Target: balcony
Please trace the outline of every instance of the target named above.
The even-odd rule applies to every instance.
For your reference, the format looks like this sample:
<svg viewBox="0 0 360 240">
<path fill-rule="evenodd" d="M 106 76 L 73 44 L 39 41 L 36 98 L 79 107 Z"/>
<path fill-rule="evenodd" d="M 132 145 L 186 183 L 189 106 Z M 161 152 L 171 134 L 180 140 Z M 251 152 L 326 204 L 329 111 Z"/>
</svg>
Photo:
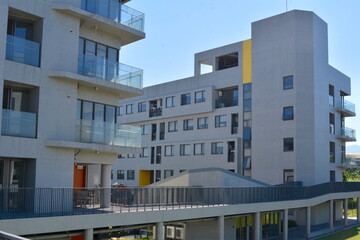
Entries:
<svg viewBox="0 0 360 240">
<path fill-rule="evenodd" d="M 2 118 L 1 135 L 6 136 L 24 137 L 29 138 L 36 138 L 37 136 L 37 114 L 33 113 L 14 111 L 13 110 L 3 109 L 2 112 Z"/>
<path fill-rule="evenodd" d="M 351 157 L 347 157 L 343 159 L 342 158 L 342 162 L 338 164 L 337 163 L 337 167 L 342 168 L 352 168 L 359 167 L 359 165 L 357 163 L 356 158 Z"/>
<path fill-rule="evenodd" d="M 336 109 L 337 111 L 341 113 L 346 117 L 356 116 L 355 109 L 355 104 L 352 103 L 348 101 L 344 100 L 339 103 L 337 108 Z"/>
<path fill-rule="evenodd" d="M 6 52 L 6 60 L 14 61 L 16 62 L 38 67 L 40 66 L 40 44 L 36 42 L 30 41 L 25 39 L 10 35 L 7 35 Z"/>
<path fill-rule="evenodd" d="M 227 107 L 238 106 L 238 100 L 234 98 L 219 98 L 215 100 L 215 108 L 223 108 Z"/>
<path fill-rule="evenodd" d="M 76 141 L 84 143 L 91 143 L 109 145 L 125 147 L 134 147 L 139 148 L 141 143 L 141 128 L 133 126 L 127 125 L 123 125 L 98 121 L 88 120 L 77 120 L 76 131 Z"/>
<path fill-rule="evenodd" d="M 101 57 L 91 56 L 85 56 L 83 55 L 78 57 L 78 74 L 94 78 L 101 79 L 106 81 L 115 83 L 140 89 L 142 89 L 143 79 L 143 72 L 141 69 L 133 67 L 123 64 L 111 61 L 107 59 Z"/>
<path fill-rule="evenodd" d="M 162 116 L 162 108 L 160 108 L 152 107 L 149 112 L 149 117 L 155 117 Z"/>
<path fill-rule="evenodd" d="M 144 14 L 123 4 L 120 4 L 118 0 L 82 0 L 81 8 L 86 11 L 93 13 L 123 24 L 127 26 L 131 27 L 140 31 L 144 31 Z"/>
<path fill-rule="evenodd" d="M 356 134 L 355 130 L 347 127 L 341 127 L 341 134 L 336 138 L 346 141 L 356 141 Z"/>
<path fill-rule="evenodd" d="M 81 0 L 81 6 L 76 4 L 75 2 L 58 0 L 59 3 L 53 4 L 53 9 L 67 15 L 81 19 L 81 26 L 86 26 L 95 29 L 101 29 L 102 32 L 117 36 L 121 41 L 123 46 L 139 40 L 145 38 L 144 27 L 144 14 L 125 5 L 118 2 L 118 0 Z"/>
</svg>

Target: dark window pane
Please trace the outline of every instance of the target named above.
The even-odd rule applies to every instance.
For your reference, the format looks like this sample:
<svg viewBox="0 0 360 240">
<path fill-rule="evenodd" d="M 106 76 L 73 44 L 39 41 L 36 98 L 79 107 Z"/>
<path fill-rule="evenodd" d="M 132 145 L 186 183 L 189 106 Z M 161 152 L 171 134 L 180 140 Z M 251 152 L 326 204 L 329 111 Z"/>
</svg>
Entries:
<svg viewBox="0 0 360 240">
<path fill-rule="evenodd" d="M 285 138 L 283 139 L 284 147 L 284 152 L 291 151 L 295 150 L 294 149 L 294 139 L 292 138 Z"/>
<path fill-rule="evenodd" d="M 293 76 L 287 76 L 283 77 L 283 88 L 284 90 L 288 89 L 292 89 L 293 87 Z"/>
<path fill-rule="evenodd" d="M 291 107 L 284 107 L 283 110 L 283 120 L 293 120 L 294 118 L 294 113 L 292 105 Z"/>
</svg>

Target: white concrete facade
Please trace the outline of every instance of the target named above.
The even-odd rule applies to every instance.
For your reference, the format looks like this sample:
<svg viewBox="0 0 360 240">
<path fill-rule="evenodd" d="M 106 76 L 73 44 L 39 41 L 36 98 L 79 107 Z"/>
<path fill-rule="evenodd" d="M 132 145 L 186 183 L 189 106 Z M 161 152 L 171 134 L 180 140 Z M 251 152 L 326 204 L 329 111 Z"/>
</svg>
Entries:
<svg viewBox="0 0 360 240">
<path fill-rule="evenodd" d="M 294 10 L 252 23 L 252 35 L 250 39 L 195 54 L 195 76 L 145 88 L 142 96 L 121 101 L 121 122 L 143 126 L 142 139 L 143 154 L 125 155 L 119 156 L 118 163 L 113 169 L 113 183 L 118 182 L 128 185 L 146 185 L 176 174 L 184 170 L 211 167 L 218 167 L 271 184 L 281 184 L 285 182 L 299 181 L 306 185 L 310 185 L 333 181 L 342 181 L 342 171 L 345 164 L 345 142 L 355 140 L 353 132 L 345 127 L 345 117 L 356 115 L 352 104 L 345 101 L 344 97 L 350 94 L 350 78 L 328 65 L 327 24 L 312 12 Z M 213 69 L 208 73 L 201 72 L 205 64 Z M 131 177 L 126 176 L 130 171 Z"/>
</svg>

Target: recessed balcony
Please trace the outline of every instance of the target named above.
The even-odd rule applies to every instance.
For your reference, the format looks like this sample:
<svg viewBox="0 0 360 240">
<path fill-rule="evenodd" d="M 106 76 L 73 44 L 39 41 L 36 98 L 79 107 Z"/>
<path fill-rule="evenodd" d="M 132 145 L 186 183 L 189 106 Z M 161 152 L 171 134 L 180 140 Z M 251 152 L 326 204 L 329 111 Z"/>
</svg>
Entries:
<svg viewBox="0 0 360 240">
<path fill-rule="evenodd" d="M 23 112 L 5 109 L 2 109 L 2 118 L 1 131 L 1 135 L 6 136 L 22 137 L 31 138 L 36 138 L 37 136 L 37 115 L 38 114 L 34 113 Z"/>
<path fill-rule="evenodd" d="M 238 99 L 234 98 L 225 98 L 221 97 L 215 100 L 215 108 L 223 108 L 227 107 L 238 106 Z"/>
<path fill-rule="evenodd" d="M 341 127 L 341 134 L 337 136 L 337 138 L 345 141 L 356 141 L 356 131 L 353 129 L 346 127 Z"/>
<path fill-rule="evenodd" d="M 123 125 L 105 122 L 90 120 L 86 120 L 82 119 L 77 121 L 76 128 L 76 141 L 84 143 L 91 143 L 109 145 L 125 147 L 132 147 L 139 148 L 141 143 L 141 129 L 142 128 L 128 125 Z"/>
<path fill-rule="evenodd" d="M 10 35 L 7 35 L 6 50 L 6 60 L 14 61 L 16 62 L 38 67 L 40 66 L 40 43 L 35 42 L 18 37 Z"/>
</svg>

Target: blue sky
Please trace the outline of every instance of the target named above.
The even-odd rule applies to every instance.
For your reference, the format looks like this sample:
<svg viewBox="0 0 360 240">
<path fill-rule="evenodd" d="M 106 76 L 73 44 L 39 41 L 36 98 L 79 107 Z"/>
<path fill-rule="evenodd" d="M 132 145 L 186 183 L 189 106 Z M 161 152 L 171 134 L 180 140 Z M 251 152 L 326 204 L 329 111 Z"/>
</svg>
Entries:
<svg viewBox="0 0 360 240">
<path fill-rule="evenodd" d="M 121 62 L 144 69 L 144 86 L 148 86 L 192 76 L 194 63 L 193 57 L 195 53 L 251 38 L 251 22 L 275 15 L 286 11 L 286 0 L 184 0 L 180 1 L 170 0 L 132 0 L 126 5 L 145 13 L 145 25 L 146 39 L 126 46 L 121 50 L 120 57 Z M 356 109 L 360 109 L 360 0 L 287 0 L 288 10 L 296 9 L 313 11 L 328 23 L 329 45 L 329 63 L 352 79 L 352 95 L 346 99 L 356 104 Z M 357 130 L 359 141 L 347 145 L 360 144 L 360 121 L 359 117 L 346 118 L 346 125 Z M 360 116 L 360 110 L 356 112 Z"/>
</svg>

